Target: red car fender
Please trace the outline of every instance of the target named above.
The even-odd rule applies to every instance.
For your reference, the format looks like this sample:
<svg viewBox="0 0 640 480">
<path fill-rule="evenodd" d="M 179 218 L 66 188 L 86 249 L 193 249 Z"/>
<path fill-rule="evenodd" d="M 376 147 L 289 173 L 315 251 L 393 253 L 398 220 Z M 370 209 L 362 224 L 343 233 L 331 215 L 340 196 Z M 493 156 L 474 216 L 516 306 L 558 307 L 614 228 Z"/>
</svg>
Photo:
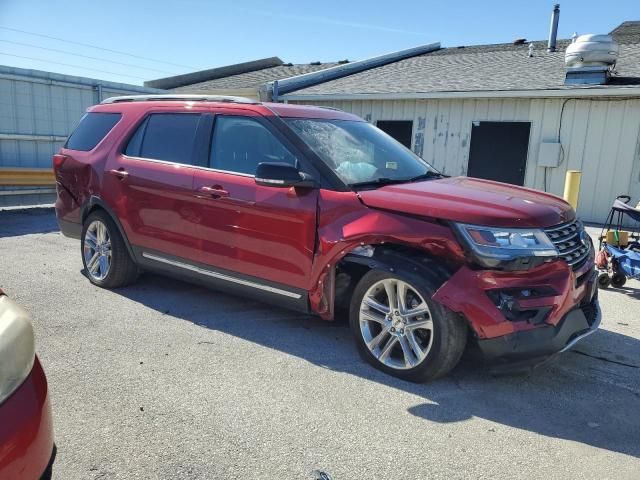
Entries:
<svg viewBox="0 0 640 480">
<path fill-rule="evenodd" d="M 463 263 L 464 253 L 449 228 L 441 224 L 409 216 L 403 216 L 397 213 L 368 208 L 361 203 L 356 192 L 340 192 L 321 190 L 319 197 L 318 241 L 309 289 L 309 298 L 311 310 L 327 320 L 333 319 L 334 272 L 336 264 L 353 249 L 362 245 L 396 244 L 424 250 L 426 254 L 455 263 Z"/>
</svg>

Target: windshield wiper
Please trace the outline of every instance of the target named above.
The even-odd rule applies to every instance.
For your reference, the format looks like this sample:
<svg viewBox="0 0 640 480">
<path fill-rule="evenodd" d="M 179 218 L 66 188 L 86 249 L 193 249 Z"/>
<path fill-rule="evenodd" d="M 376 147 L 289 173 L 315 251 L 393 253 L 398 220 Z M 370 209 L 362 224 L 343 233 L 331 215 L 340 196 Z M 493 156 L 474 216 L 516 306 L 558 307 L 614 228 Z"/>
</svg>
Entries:
<svg viewBox="0 0 640 480">
<path fill-rule="evenodd" d="M 393 179 L 385 177 L 375 179 L 367 181 L 353 183 L 349 184 L 352 187 L 360 188 L 365 187 L 379 187 L 393 184 L 408 183 L 426 179 L 438 178 L 442 178 L 444 176 L 437 172 L 430 170 L 423 174 L 414 177 L 408 178 Z"/>
<path fill-rule="evenodd" d="M 437 172 L 430 170 L 425 173 L 411 178 L 405 181 L 409 182 L 413 182 L 421 180 L 436 178 L 441 178 L 444 176 L 443 175 Z"/>
<path fill-rule="evenodd" d="M 351 183 L 350 182 L 349 186 L 357 188 L 368 187 L 379 187 L 394 184 L 400 183 L 404 183 L 408 181 L 407 179 L 392 179 L 384 177 L 383 178 L 379 178 L 367 181 Z"/>
</svg>

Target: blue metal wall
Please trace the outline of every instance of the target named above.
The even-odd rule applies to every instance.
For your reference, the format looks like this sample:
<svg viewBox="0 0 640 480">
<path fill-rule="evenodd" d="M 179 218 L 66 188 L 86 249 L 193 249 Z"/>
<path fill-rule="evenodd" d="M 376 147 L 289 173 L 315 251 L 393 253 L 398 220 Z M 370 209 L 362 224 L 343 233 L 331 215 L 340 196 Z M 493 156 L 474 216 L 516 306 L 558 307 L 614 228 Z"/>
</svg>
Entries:
<svg viewBox="0 0 640 480">
<path fill-rule="evenodd" d="M 50 168 L 52 156 L 61 146 L 87 108 L 108 97 L 122 95 L 161 92 L 160 90 L 88 78 L 71 76 L 41 71 L 0 66 L 0 167 Z M 0 187 L 0 206 L 52 203 L 54 198 L 53 193 L 46 193 L 23 195 L 7 195 L 7 190 L 18 191 L 19 187 Z M 34 187 L 22 187 L 26 190 L 34 191 Z M 41 189 L 45 192 L 51 192 L 51 189 Z"/>
</svg>

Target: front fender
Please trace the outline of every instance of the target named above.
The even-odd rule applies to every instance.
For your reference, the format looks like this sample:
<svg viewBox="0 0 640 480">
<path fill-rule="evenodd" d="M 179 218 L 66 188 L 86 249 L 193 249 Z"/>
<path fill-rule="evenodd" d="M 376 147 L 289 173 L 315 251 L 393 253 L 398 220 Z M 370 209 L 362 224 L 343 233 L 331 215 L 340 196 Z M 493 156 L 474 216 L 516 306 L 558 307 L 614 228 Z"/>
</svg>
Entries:
<svg viewBox="0 0 640 480">
<path fill-rule="evenodd" d="M 428 256 L 439 259 L 446 263 L 461 264 L 464 260 L 464 253 L 451 230 L 436 219 L 422 219 L 400 213 L 369 208 L 360 202 L 355 192 L 335 192 L 322 190 L 319 196 L 318 241 L 309 287 L 309 300 L 311 310 L 327 320 L 333 319 L 334 279 L 336 265 L 356 247 L 364 245 L 395 245 L 409 247 L 423 252 Z"/>
</svg>

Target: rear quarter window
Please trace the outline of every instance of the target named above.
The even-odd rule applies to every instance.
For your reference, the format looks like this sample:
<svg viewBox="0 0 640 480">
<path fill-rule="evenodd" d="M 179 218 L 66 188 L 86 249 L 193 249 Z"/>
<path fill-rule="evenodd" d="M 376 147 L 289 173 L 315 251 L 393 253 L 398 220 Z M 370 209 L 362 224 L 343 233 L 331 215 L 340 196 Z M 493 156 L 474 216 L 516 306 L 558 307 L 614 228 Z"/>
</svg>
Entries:
<svg viewBox="0 0 640 480">
<path fill-rule="evenodd" d="M 89 112 L 82 117 L 78 125 L 66 142 L 65 148 L 73 150 L 86 151 L 90 151 L 106 136 L 122 117 L 121 113 L 109 113 Z"/>
</svg>

